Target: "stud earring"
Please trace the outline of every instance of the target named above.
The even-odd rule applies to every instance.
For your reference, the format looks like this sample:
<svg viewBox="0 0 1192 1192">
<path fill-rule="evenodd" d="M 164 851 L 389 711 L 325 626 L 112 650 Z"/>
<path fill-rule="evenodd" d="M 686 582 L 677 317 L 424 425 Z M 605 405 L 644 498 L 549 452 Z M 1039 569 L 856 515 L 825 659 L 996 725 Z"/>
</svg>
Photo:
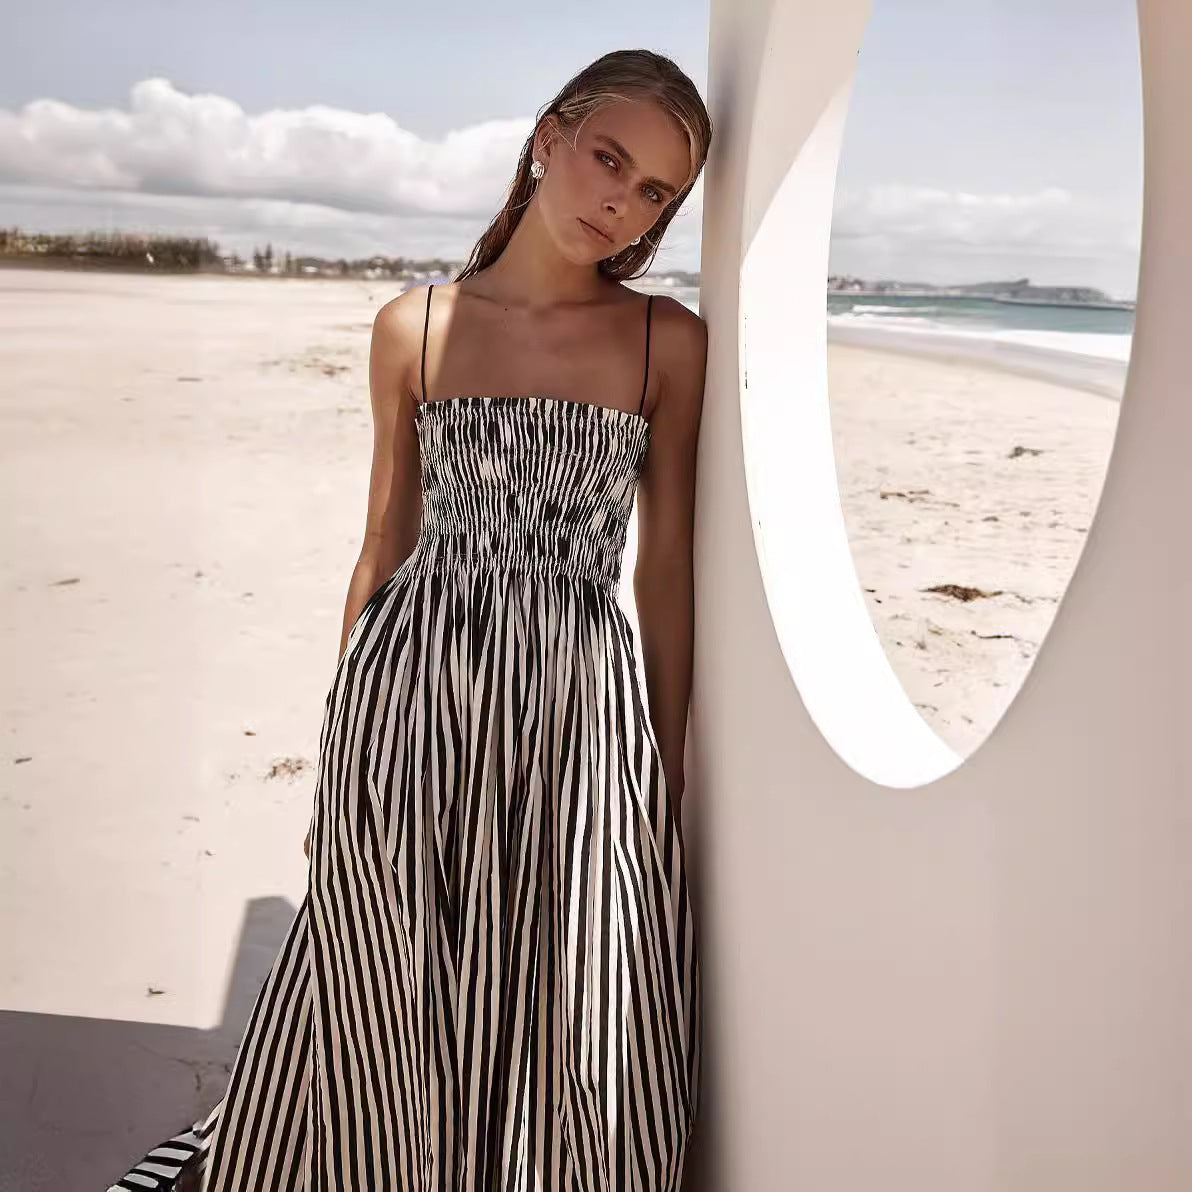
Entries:
<svg viewBox="0 0 1192 1192">
<path fill-rule="evenodd" d="M 541 179 L 545 172 L 545 165 L 540 161 L 535 158 L 532 162 L 529 172 L 534 179 Z"/>
</svg>

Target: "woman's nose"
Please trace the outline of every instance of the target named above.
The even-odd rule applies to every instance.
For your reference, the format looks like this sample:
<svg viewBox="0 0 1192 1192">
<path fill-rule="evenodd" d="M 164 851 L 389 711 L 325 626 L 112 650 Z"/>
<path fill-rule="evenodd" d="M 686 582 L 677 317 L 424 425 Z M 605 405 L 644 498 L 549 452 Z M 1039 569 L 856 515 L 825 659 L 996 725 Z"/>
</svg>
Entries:
<svg viewBox="0 0 1192 1192">
<path fill-rule="evenodd" d="M 615 215 L 620 215 L 627 209 L 628 197 L 624 187 L 621 190 L 607 194 L 604 206 L 606 211 L 610 214 Z"/>
</svg>

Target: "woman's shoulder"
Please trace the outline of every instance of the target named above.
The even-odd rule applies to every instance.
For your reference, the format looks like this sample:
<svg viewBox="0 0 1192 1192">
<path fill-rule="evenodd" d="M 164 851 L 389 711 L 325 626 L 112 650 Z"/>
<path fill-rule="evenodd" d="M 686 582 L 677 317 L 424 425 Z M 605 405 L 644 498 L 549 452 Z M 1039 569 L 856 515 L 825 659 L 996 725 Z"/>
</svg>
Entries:
<svg viewBox="0 0 1192 1192">
<path fill-rule="evenodd" d="M 436 325 L 444 310 L 449 310 L 454 301 L 455 283 L 416 283 L 387 301 L 378 309 L 374 319 L 374 332 L 377 337 L 394 344 L 416 345 L 420 351 L 428 319 L 432 327 Z"/>
<path fill-rule="evenodd" d="M 651 314 L 651 370 L 658 368 L 660 401 L 687 409 L 691 417 L 697 418 L 702 403 L 707 359 L 708 329 L 702 316 L 671 295 L 659 293 L 654 296 Z"/>
<path fill-rule="evenodd" d="M 406 289 L 381 305 L 374 316 L 370 352 L 370 366 L 380 388 L 406 391 L 413 394 L 422 392 L 420 370 L 429 284 L 421 284 Z"/>
<path fill-rule="evenodd" d="M 651 316 L 653 320 L 664 320 L 669 325 L 675 327 L 675 334 L 698 335 L 706 333 L 706 324 L 701 315 L 671 295 L 661 292 L 657 292 L 652 295 L 653 301 Z"/>
<path fill-rule="evenodd" d="M 662 291 L 643 291 L 619 281 L 623 301 L 631 303 L 644 312 L 648 304 L 651 334 L 660 336 L 659 347 L 665 351 L 664 343 L 674 342 L 674 348 L 681 353 L 689 352 L 692 346 L 706 341 L 707 330 L 705 322 L 699 314 L 674 297 Z"/>
<path fill-rule="evenodd" d="M 702 316 L 671 295 L 661 291 L 644 291 L 620 282 L 624 296 L 623 300 L 631 303 L 643 311 L 650 305 L 650 321 L 652 332 L 663 328 L 663 333 L 682 338 L 698 338 L 706 333 L 706 326 Z"/>
<path fill-rule="evenodd" d="M 697 356 L 702 361 L 707 345 L 707 323 L 700 314 L 672 296 L 664 293 L 656 293 L 652 304 L 651 319 L 652 343 L 655 335 L 661 363 L 666 372 L 673 373 L 691 365 Z"/>
<path fill-rule="evenodd" d="M 451 287 L 442 283 L 422 283 L 410 286 L 385 302 L 378 310 L 376 320 L 387 323 L 406 322 L 417 316 L 419 330 L 421 330 L 421 320 L 426 311 L 428 297 L 432 288 L 438 292 L 434 298 L 437 302 L 442 292 Z"/>
</svg>

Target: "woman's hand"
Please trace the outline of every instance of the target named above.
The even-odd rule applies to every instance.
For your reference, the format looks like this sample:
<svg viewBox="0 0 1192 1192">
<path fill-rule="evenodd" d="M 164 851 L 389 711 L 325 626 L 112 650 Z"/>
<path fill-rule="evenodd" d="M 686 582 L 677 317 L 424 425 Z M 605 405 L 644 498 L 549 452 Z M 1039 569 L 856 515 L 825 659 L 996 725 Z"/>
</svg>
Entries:
<svg viewBox="0 0 1192 1192">
<path fill-rule="evenodd" d="M 309 828 L 305 838 L 303 847 L 305 854 L 308 860 L 310 856 L 311 834 L 312 828 Z"/>
</svg>

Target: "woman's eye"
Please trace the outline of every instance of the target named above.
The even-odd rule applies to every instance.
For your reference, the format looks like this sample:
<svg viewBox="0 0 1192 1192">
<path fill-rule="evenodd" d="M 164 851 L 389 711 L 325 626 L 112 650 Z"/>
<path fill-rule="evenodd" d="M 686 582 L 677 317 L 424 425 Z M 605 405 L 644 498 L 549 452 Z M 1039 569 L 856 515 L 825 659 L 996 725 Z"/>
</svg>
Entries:
<svg viewBox="0 0 1192 1192">
<path fill-rule="evenodd" d="M 664 196 L 653 187 L 646 187 L 645 189 L 651 197 L 650 201 L 655 204 L 661 204 L 664 200 Z M 598 151 L 596 154 L 599 160 L 608 162 L 615 166 L 617 164 L 614 158 L 606 152 Z"/>
</svg>

